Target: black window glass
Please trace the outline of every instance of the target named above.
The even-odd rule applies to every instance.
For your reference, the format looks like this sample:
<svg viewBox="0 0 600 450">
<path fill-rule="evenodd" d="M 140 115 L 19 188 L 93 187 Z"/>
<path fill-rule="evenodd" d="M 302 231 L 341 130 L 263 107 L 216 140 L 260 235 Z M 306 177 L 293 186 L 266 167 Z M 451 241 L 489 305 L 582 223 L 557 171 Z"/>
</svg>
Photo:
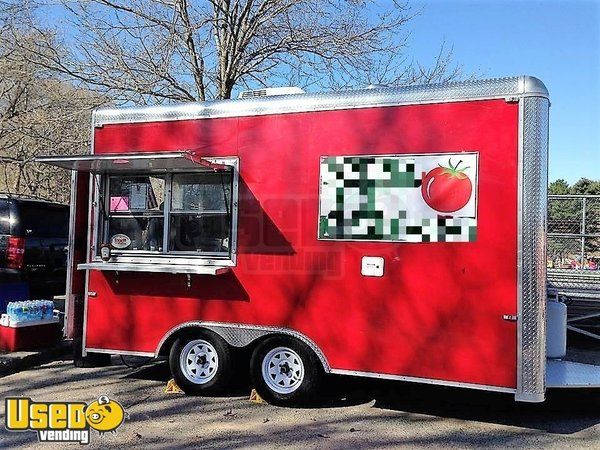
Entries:
<svg viewBox="0 0 600 450">
<path fill-rule="evenodd" d="M 114 176 L 109 178 L 109 196 L 107 200 L 109 217 L 107 235 L 107 242 L 111 243 L 118 250 L 140 250 L 161 252 L 163 248 L 164 218 L 164 202 L 166 178 L 162 176 Z M 124 240 L 123 235 L 129 238 Z"/>
<path fill-rule="evenodd" d="M 169 250 L 174 251 L 200 252 L 207 253 L 229 253 L 229 246 L 231 225 L 230 220 L 232 179 L 231 172 L 224 172 L 219 172 L 173 175 L 172 190 Z"/>
<path fill-rule="evenodd" d="M 177 251 L 217 253 L 229 252 L 229 240 L 230 228 L 229 217 L 225 214 L 185 214 L 173 214 L 171 217 L 171 229 L 170 250 Z"/>
<path fill-rule="evenodd" d="M 20 201 L 17 203 L 14 233 L 26 237 L 28 236 L 37 237 L 56 238 L 61 237 L 67 238 L 68 234 L 69 210 L 67 206 L 51 204 L 33 201 Z"/>
<path fill-rule="evenodd" d="M 184 174 L 177 174 L 173 176 L 172 195 L 172 200 L 171 202 L 173 211 L 212 211 L 227 212 L 231 196 L 231 174 L 228 172 L 216 172 L 214 173 Z"/>
<path fill-rule="evenodd" d="M 155 217 L 111 217 L 109 221 L 109 240 L 118 235 L 124 235 L 129 238 L 130 244 L 118 249 L 123 250 L 133 250 L 162 251 L 163 244 L 163 216 Z"/>
<path fill-rule="evenodd" d="M 8 199 L 0 199 L 0 234 L 6 235 L 10 234 L 10 207 Z"/>
</svg>

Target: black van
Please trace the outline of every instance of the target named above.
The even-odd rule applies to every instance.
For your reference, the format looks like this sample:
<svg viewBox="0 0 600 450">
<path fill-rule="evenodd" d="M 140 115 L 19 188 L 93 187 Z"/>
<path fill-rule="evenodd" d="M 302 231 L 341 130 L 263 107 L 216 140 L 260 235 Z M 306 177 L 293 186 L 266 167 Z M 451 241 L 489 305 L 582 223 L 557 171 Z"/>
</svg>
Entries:
<svg viewBox="0 0 600 450">
<path fill-rule="evenodd" d="M 49 202 L 0 194 L 0 290 L 3 283 L 27 283 L 29 290 L 29 298 L 50 298 L 54 295 L 59 295 L 65 292 L 69 220 L 69 206 Z"/>
</svg>

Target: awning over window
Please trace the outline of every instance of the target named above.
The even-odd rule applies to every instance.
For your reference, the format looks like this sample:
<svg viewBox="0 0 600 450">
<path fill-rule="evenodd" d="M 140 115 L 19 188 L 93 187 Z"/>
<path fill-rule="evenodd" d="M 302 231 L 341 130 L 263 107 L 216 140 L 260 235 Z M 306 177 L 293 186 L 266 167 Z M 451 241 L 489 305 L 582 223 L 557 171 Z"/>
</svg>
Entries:
<svg viewBox="0 0 600 450">
<path fill-rule="evenodd" d="M 189 151 L 176 151 L 174 152 L 137 153 L 92 155 L 62 156 L 51 156 L 39 157 L 34 160 L 38 162 L 72 170 L 98 173 L 113 172 L 166 172 L 204 169 L 208 171 L 227 170 L 232 166 L 221 163 L 218 158 L 200 157 Z"/>
</svg>

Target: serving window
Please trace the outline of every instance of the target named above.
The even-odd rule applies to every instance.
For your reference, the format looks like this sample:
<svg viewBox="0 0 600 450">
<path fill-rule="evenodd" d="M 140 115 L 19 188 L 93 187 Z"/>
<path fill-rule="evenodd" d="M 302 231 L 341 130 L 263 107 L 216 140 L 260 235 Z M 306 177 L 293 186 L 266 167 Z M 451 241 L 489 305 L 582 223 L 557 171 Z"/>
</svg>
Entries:
<svg viewBox="0 0 600 450">
<path fill-rule="evenodd" d="M 165 189 L 167 180 L 167 176 L 137 176 L 122 175 L 108 177 L 108 198 L 104 200 L 108 205 L 107 221 L 104 225 L 106 232 L 103 242 L 110 242 L 111 237 L 122 235 L 126 236 L 130 239 L 124 242 L 131 242 L 124 249 L 135 251 L 141 250 L 157 252 L 162 252 L 164 237 L 164 211 Z"/>
<path fill-rule="evenodd" d="M 204 157 L 191 150 L 52 156 L 37 158 L 40 162 L 75 171 L 90 173 L 92 232 L 90 259 L 76 267 L 81 270 L 160 272 L 188 274 L 188 282 L 191 274 L 220 275 L 236 265 L 236 236 L 238 200 L 239 159 L 235 157 Z M 107 244 L 111 249 L 110 253 L 105 251 Z"/>
<path fill-rule="evenodd" d="M 103 191 L 106 195 L 100 199 L 102 206 L 99 216 L 99 247 L 103 244 L 110 244 L 114 255 L 190 255 L 228 258 L 231 254 L 233 195 L 233 168 L 227 168 L 222 170 L 158 174 L 146 173 L 105 175 Z"/>
<path fill-rule="evenodd" d="M 231 239 L 232 179 L 231 173 L 221 172 L 215 173 L 175 174 L 172 178 L 170 221 L 169 251 L 220 253 L 228 253 Z"/>
</svg>

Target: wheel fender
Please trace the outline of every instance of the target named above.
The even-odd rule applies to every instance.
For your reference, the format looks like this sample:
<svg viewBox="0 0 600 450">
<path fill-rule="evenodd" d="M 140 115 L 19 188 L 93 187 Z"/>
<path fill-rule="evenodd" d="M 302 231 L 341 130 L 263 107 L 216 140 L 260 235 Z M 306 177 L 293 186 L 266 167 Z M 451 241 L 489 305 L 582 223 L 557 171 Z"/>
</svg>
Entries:
<svg viewBox="0 0 600 450">
<path fill-rule="evenodd" d="M 199 328 L 207 329 L 217 334 L 230 345 L 234 347 L 244 347 L 251 344 L 257 340 L 267 336 L 281 334 L 293 337 L 303 342 L 312 349 L 319 359 L 326 373 L 331 373 L 331 368 L 324 354 L 314 341 L 305 335 L 295 330 L 283 327 L 275 327 L 240 324 L 200 321 L 190 321 L 178 325 L 169 330 L 163 337 L 158 344 L 154 356 L 158 356 L 163 350 L 164 345 L 175 335 L 188 329 Z"/>
</svg>

